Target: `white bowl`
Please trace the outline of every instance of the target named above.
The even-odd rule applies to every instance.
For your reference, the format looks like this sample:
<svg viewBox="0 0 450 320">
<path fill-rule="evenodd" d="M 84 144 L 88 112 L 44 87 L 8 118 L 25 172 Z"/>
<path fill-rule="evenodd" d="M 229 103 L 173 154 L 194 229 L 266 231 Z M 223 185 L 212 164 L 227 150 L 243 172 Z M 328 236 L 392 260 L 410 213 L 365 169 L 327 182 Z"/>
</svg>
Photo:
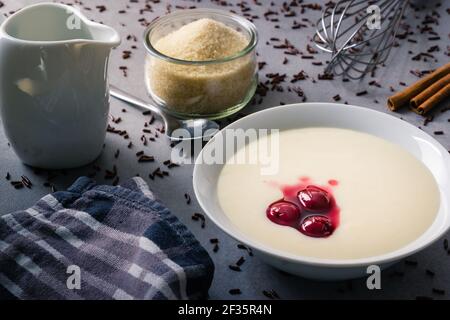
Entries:
<svg viewBox="0 0 450 320">
<path fill-rule="evenodd" d="M 247 116 L 229 125 L 226 129 L 248 128 L 265 129 L 277 128 L 281 130 L 308 127 L 333 127 L 350 129 L 371 134 L 397 144 L 409 152 L 424 164 L 430 170 L 436 181 L 440 192 L 440 207 L 434 222 L 420 237 L 398 250 L 381 255 L 358 259 L 322 259 L 292 254 L 272 248 L 249 237 L 237 228 L 228 218 L 219 204 L 217 194 L 217 181 L 223 164 L 205 164 L 200 161 L 202 154 L 213 148 L 222 147 L 224 143 L 219 139 L 211 139 L 199 155 L 194 169 L 193 180 L 195 194 L 201 206 L 209 218 L 226 233 L 240 242 L 252 248 L 261 259 L 271 265 L 287 272 L 309 278 L 324 280 L 339 280 L 361 277 L 367 274 L 367 266 L 372 265 L 377 265 L 384 268 L 428 246 L 442 236 L 450 228 L 450 154 L 436 140 L 418 128 L 387 114 L 360 107 L 330 103 L 303 103 L 283 106 L 267 109 Z"/>
</svg>

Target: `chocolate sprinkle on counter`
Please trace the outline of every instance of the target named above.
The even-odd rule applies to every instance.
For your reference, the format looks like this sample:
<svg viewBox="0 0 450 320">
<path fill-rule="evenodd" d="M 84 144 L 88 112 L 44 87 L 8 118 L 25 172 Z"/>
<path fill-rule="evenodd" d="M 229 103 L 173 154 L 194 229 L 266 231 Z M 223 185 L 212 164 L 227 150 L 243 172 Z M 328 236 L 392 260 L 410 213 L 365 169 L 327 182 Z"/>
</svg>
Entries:
<svg viewBox="0 0 450 320">
<path fill-rule="evenodd" d="M 247 250 L 247 247 L 245 245 L 241 244 L 237 244 L 237 248 L 240 249 Z"/>
<path fill-rule="evenodd" d="M 32 185 L 32 184 L 31 180 L 27 177 L 23 175 L 21 177 L 22 184 L 26 187 L 30 189 L 31 189 Z"/>
<path fill-rule="evenodd" d="M 270 299 L 275 299 L 274 297 L 269 291 L 263 290 L 262 292 L 264 296 L 265 296 Z"/>
<path fill-rule="evenodd" d="M 167 166 L 167 168 L 171 169 L 172 168 L 180 166 L 178 165 L 180 164 L 174 163 L 170 160 L 167 160 L 162 163 Z"/>
<path fill-rule="evenodd" d="M 97 5 L 96 7 L 99 11 L 100 13 L 105 11 L 107 10 L 106 6 L 102 5 Z"/>
<path fill-rule="evenodd" d="M 268 64 L 265 62 L 258 62 L 258 69 L 261 70 Z"/>
<path fill-rule="evenodd" d="M 431 276 L 429 277 L 434 277 L 435 275 L 436 274 L 432 271 L 428 269 L 425 270 L 426 275 Z"/>
<path fill-rule="evenodd" d="M 358 92 L 357 91 L 356 96 L 362 96 L 367 94 L 368 93 L 367 90 L 363 90 L 363 91 Z"/>
<path fill-rule="evenodd" d="M 201 228 L 204 229 L 205 227 L 206 220 L 203 214 L 198 213 L 194 213 L 191 218 L 192 218 L 192 220 L 196 221 L 200 220 L 201 222 Z"/>
<path fill-rule="evenodd" d="M 245 263 L 245 259 L 244 257 L 240 257 L 238 261 L 236 262 L 236 266 L 240 266 L 239 267 L 243 265 Z"/>
<path fill-rule="evenodd" d="M 273 300 L 274 299 L 280 299 L 280 297 L 276 291 L 274 290 L 263 290 L 262 292 L 264 296 L 266 296 L 268 298 Z"/>
<path fill-rule="evenodd" d="M 229 265 L 229 269 L 233 271 L 240 272 L 242 271 L 240 267 L 235 265 Z"/>
<path fill-rule="evenodd" d="M 237 243 L 237 248 L 242 250 L 246 250 L 248 252 L 249 256 L 253 256 L 253 252 L 251 248 L 239 243 L 238 245 Z"/>
<path fill-rule="evenodd" d="M 404 260 L 405 265 L 412 266 L 417 266 L 418 264 L 418 262 L 413 260 Z"/>
<path fill-rule="evenodd" d="M 25 186 L 24 185 L 22 181 L 12 181 L 10 182 L 12 186 L 16 189 L 21 189 Z"/>
<path fill-rule="evenodd" d="M 186 204 L 189 205 L 191 204 L 191 198 L 189 194 L 185 193 L 184 196 L 186 200 Z"/>
<path fill-rule="evenodd" d="M 153 156 L 143 155 L 141 155 L 138 160 L 138 162 L 154 162 L 154 160 L 155 160 Z"/>
<path fill-rule="evenodd" d="M 272 289 L 271 292 L 272 295 L 277 299 L 281 299 L 277 292 L 276 291 Z"/>
<path fill-rule="evenodd" d="M 105 177 L 103 178 L 107 179 L 111 179 L 110 180 L 115 178 L 117 175 L 117 167 L 114 165 L 112 170 L 110 170 L 106 169 L 105 172 Z"/>
<path fill-rule="evenodd" d="M 231 295 L 239 295 L 243 292 L 238 288 L 234 288 L 236 289 L 230 289 L 229 292 Z"/>
</svg>

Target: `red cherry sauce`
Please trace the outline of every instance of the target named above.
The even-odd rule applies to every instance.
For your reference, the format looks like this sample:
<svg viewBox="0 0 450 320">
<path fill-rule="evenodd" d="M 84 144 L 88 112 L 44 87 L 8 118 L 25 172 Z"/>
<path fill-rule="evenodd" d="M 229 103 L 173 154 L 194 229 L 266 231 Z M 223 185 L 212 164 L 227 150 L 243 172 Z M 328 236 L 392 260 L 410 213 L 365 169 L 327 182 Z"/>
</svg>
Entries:
<svg viewBox="0 0 450 320">
<path fill-rule="evenodd" d="M 266 213 L 267 217 L 273 222 L 277 224 L 294 228 L 306 235 L 312 237 L 329 237 L 339 225 L 339 214 L 340 210 L 333 195 L 332 188 L 338 186 L 338 181 L 333 179 L 329 180 L 327 186 L 320 186 L 313 184 L 308 177 L 301 177 L 298 184 L 292 185 L 285 185 L 280 187 L 284 197 L 268 206 Z"/>
</svg>

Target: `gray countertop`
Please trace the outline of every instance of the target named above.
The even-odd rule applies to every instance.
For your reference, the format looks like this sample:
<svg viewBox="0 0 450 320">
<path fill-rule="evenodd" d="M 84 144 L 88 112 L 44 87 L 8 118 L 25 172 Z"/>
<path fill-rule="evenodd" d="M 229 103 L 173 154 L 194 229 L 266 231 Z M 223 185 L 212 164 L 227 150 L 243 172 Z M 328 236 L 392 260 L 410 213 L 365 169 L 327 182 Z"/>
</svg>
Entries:
<svg viewBox="0 0 450 320">
<path fill-rule="evenodd" d="M 164 136 L 144 147 L 140 141 L 144 122 L 148 120 L 141 112 L 111 99 L 111 115 L 122 118 L 122 122 L 113 126 L 129 132 L 130 140 L 108 133 L 104 152 L 95 163 L 103 169 L 95 178 L 100 183 L 112 183 L 104 178 L 104 171 L 116 165 L 121 181 L 138 174 L 145 178 L 154 192 L 190 229 L 211 254 L 216 266 L 215 276 L 210 292 L 211 299 L 241 298 L 246 299 L 265 298 L 261 291 L 274 289 L 282 298 L 291 299 L 338 298 L 393 299 L 413 299 L 417 296 L 431 296 L 435 298 L 450 298 L 450 258 L 440 241 L 410 259 L 416 261 L 418 265 L 400 263 L 383 273 L 381 290 L 367 290 L 364 279 L 347 282 L 316 282 L 284 274 L 263 263 L 256 257 L 248 257 L 240 273 L 229 270 L 228 265 L 235 263 L 245 252 L 236 248 L 237 243 L 207 220 L 205 229 L 190 218 L 193 212 L 202 212 L 193 196 L 192 179 L 192 164 L 171 169 L 169 178 L 150 180 L 148 174 L 170 157 L 170 141 Z M 259 61 L 266 61 L 267 65 L 259 73 L 261 81 L 265 81 L 267 73 L 286 73 L 287 81 L 281 84 L 285 92 L 269 91 L 260 104 L 249 105 L 243 112 L 248 113 L 282 104 L 301 102 L 301 98 L 294 92 L 287 91 L 292 75 L 303 69 L 311 78 L 294 84 L 301 87 L 308 102 L 332 102 L 335 95 L 339 94 L 344 102 L 386 112 L 385 100 L 391 93 L 390 85 L 396 90 L 402 89 L 401 81 L 410 84 L 417 79 L 409 70 L 426 70 L 433 69 L 449 61 L 449 2 L 431 0 L 426 2 L 428 7 L 415 12 L 409 8 L 406 14 L 413 31 L 426 14 L 434 12 L 440 14 L 439 25 L 430 25 L 442 36 L 440 41 L 428 41 L 429 35 L 416 32 L 408 38 L 414 41 L 402 41 L 400 47 L 395 49 L 385 67 L 378 70 L 375 79 L 381 84 L 380 88 L 368 85 L 372 78 L 357 82 L 342 82 L 340 78 L 330 81 L 312 81 L 322 70 L 323 66 L 313 66 L 310 60 L 302 59 L 298 56 L 287 56 L 267 42 L 272 37 L 287 39 L 304 52 L 315 29 L 310 27 L 293 30 L 291 26 L 294 20 L 300 21 L 303 17 L 315 22 L 321 11 L 307 9 L 302 14 L 300 7 L 294 8 L 297 17 L 286 17 L 280 13 L 278 22 L 265 20 L 264 13 L 268 9 L 279 12 L 283 1 L 277 1 L 271 6 L 270 1 L 260 0 L 265 5 L 257 5 L 249 0 L 250 14 L 260 16 L 254 21 L 259 31 L 260 41 L 258 48 Z M 82 7 L 86 16 L 116 28 L 123 37 L 122 45 L 113 51 L 110 66 L 110 82 L 133 94 L 146 98 L 143 66 L 145 50 L 141 42 L 141 36 L 145 28 L 139 19 L 144 18 L 149 21 L 178 5 L 229 9 L 242 13 L 237 1 L 227 1 L 227 8 L 217 5 L 218 1 L 169 1 L 156 3 L 152 1 L 104 0 L 84 0 Z M 2 129 L 0 129 L 0 215 L 30 206 L 38 199 L 51 190 L 42 184 L 47 180 L 47 173 L 36 175 L 32 169 L 22 164 L 10 147 Z M 445 134 L 434 136 L 446 149 L 450 149 L 450 112 L 435 111 L 433 121 L 424 126 L 422 117 L 406 110 L 393 115 L 420 127 L 431 135 L 438 130 Z M 91 164 L 84 168 L 56 172 L 52 182 L 60 190 L 66 188 L 80 175 L 86 175 L 94 171 Z M 32 180 L 34 185 L 32 189 L 15 190 L 4 177 L 8 171 L 14 179 L 24 174 Z M 39 1 L 18 1 L 6 0 L 0 11 L 6 14 L 25 5 Z M 440 50 L 433 53 L 435 59 L 413 61 L 411 57 L 420 52 L 426 52 L 431 45 L 438 45 Z M 155 156 L 157 161 L 151 164 L 137 163 L 135 153 L 140 150 Z M 220 250 L 214 254 L 209 238 L 220 238 Z M 227 292 L 233 288 L 240 288 L 243 294 L 233 297 Z M 131 57 L 125 61 L 122 57 L 122 50 L 132 50 Z M 314 60 L 325 61 L 329 57 L 319 53 Z M 184 196 L 185 192 L 192 196 L 192 203 L 188 205 Z M 120 66 L 128 66 L 127 78 L 123 76 Z M 432 288 L 447 290 L 445 295 L 437 294 Z M 147 3 L 151 5 L 151 11 L 140 12 Z M 139 41 L 127 40 L 127 35 L 135 35 Z M 362 90 L 369 91 L 365 96 L 355 96 Z M 427 268 L 435 273 L 434 277 L 426 274 Z M 131 150 L 127 148 L 129 140 L 135 145 Z M 116 149 L 121 151 L 119 157 L 115 158 Z M 107 10 L 99 10 L 102 4 Z M 283 64 L 285 56 L 289 61 Z M 154 125 L 160 125 L 157 120 Z"/>
</svg>

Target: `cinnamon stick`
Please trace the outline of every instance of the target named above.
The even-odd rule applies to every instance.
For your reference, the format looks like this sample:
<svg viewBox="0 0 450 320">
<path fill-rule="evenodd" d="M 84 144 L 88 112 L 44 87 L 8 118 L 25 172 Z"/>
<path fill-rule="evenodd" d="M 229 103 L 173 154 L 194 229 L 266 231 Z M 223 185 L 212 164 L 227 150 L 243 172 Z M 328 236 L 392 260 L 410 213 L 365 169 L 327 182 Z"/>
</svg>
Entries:
<svg viewBox="0 0 450 320">
<path fill-rule="evenodd" d="M 447 64 L 437 69 L 423 78 L 413 84 L 404 90 L 388 98 L 388 106 L 390 110 L 395 111 L 399 109 L 403 106 L 409 104 L 410 100 L 420 93 L 426 89 L 435 82 L 450 73 L 450 63 Z"/>
<path fill-rule="evenodd" d="M 449 82 L 446 86 L 441 88 L 441 89 L 428 99 L 417 107 L 412 110 L 421 115 L 423 115 L 430 111 L 433 107 L 448 97 L 450 97 L 450 84 Z"/>
<path fill-rule="evenodd" d="M 416 108 L 417 108 L 427 100 L 448 84 L 450 83 L 450 73 L 445 76 L 434 83 L 415 97 L 411 99 L 410 104 L 411 108 L 415 109 Z"/>
</svg>

